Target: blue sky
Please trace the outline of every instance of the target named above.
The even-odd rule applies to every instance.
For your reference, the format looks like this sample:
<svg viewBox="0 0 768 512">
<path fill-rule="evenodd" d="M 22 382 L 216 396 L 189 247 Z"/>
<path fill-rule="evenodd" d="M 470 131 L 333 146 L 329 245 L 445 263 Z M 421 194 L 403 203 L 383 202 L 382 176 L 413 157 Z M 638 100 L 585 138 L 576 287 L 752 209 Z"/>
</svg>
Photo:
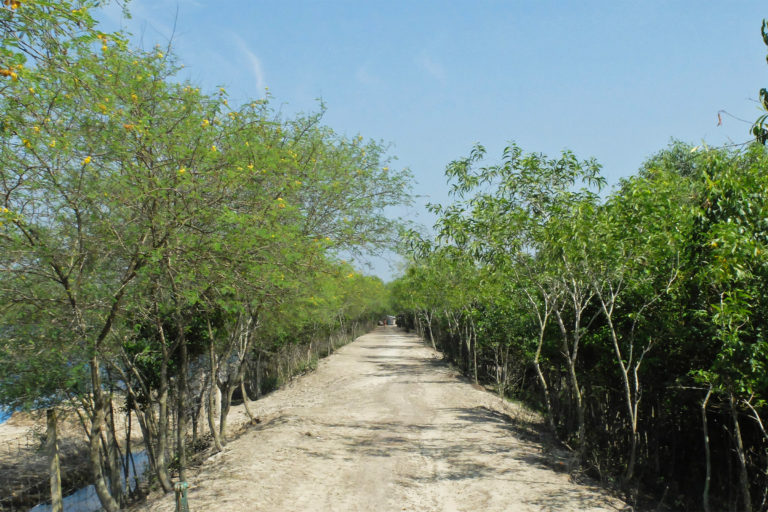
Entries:
<svg viewBox="0 0 768 512">
<path fill-rule="evenodd" d="M 423 208 L 424 203 L 448 201 L 443 169 L 450 160 L 466 155 L 475 141 L 485 145 L 495 160 L 508 141 L 514 140 L 526 150 L 554 154 L 567 147 L 581 157 L 597 157 L 610 184 L 634 173 L 645 158 L 664 147 L 673 137 L 690 143 L 717 145 L 747 141 L 749 125 L 724 114 L 722 127 L 716 124 L 719 110 L 750 121 L 758 117 L 757 90 L 768 85 L 768 67 L 760 34 L 760 20 L 768 15 L 768 4 L 756 1 L 524 1 L 401 1 L 131 0 L 132 20 L 122 22 L 115 4 L 99 16 L 112 27 L 123 24 L 143 47 L 167 44 L 175 23 L 173 44 L 186 76 L 209 90 L 225 84 L 233 101 L 263 96 L 265 86 L 286 113 L 317 109 L 317 98 L 323 98 L 328 108 L 325 123 L 339 132 L 389 142 L 400 166 L 409 167 L 415 176 L 416 207 L 399 213 L 431 226 L 432 219 Z M 393 274 L 384 260 L 374 260 L 375 273 L 387 279 Z"/>
</svg>

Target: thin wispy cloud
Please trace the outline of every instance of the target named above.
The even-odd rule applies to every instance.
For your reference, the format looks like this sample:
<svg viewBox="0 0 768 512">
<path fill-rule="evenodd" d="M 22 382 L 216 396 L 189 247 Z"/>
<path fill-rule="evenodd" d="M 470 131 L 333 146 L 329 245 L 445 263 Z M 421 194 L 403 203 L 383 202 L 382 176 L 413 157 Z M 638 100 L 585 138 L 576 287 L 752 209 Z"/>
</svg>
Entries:
<svg viewBox="0 0 768 512">
<path fill-rule="evenodd" d="M 236 45 L 247 61 L 256 84 L 257 89 L 261 95 L 266 87 L 266 82 L 265 75 L 261 61 L 257 55 L 251 50 L 243 39 L 239 35 L 234 35 L 234 40 Z"/>
<path fill-rule="evenodd" d="M 372 85 L 376 85 L 380 83 L 379 78 L 368 70 L 367 66 L 361 66 L 357 68 L 355 74 L 355 78 L 358 83 L 368 86 Z"/>
<path fill-rule="evenodd" d="M 438 62 L 432 59 L 427 53 L 422 51 L 416 58 L 416 62 L 423 71 L 442 85 L 446 84 L 446 73 L 444 67 Z"/>
</svg>

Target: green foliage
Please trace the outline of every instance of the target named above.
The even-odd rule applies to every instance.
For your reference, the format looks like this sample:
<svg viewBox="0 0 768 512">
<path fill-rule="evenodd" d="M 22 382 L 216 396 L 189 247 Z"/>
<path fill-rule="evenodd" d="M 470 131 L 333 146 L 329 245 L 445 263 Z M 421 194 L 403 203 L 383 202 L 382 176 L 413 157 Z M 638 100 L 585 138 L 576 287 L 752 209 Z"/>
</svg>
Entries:
<svg viewBox="0 0 768 512">
<path fill-rule="evenodd" d="M 699 405 L 710 385 L 716 402 L 727 408 L 729 395 L 743 414 L 765 421 L 768 384 L 765 312 L 768 181 L 765 176 L 768 153 L 757 144 L 740 151 L 691 146 L 678 142 L 648 159 L 637 175 L 623 180 L 615 190 L 602 199 L 597 193 L 603 182 L 595 161 L 580 161 L 567 151 L 554 160 L 510 145 L 499 164 L 481 166 L 486 151 L 477 145 L 467 158 L 452 162 L 446 169 L 456 202 L 431 208 L 438 216 L 435 242 L 414 236 L 405 275 L 392 285 L 395 304 L 412 325 L 436 334 L 436 343 L 470 375 L 469 355 L 477 361 L 481 377 L 494 381 L 501 390 L 527 397 L 548 414 L 556 436 L 583 452 L 585 461 L 601 461 L 594 471 L 624 474 L 627 489 L 637 480 L 653 489 L 659 475 L 681 489 L 697 489 L 703 479 Z M 765 439 L 749 420 L 741 421 L 753 489 L 764 487 Z M 727 431 L 721 430 L 712 435 L 713 464 L 723 463 L 733 454 Z M 722 502 L 737 482 L 718 475 L 712 486 L 713 500 Z M 683 473 L 655 466 L 658 457 L 674 457 L 693 471 Z M 687 494 L 687 507 L 699 507 L 698 491 Z M 732 423 L 721 412 L 719 425 Z"/>
<path fill-rule="evenodd" d="M 79 400 L 93 421 L 102 421 L 106 405 L 102 391 L 117 388 L 128 394 L 128 403 L 142 406 L 151 431 L 155 421 L 167 421 L 166 401 L 171 384 L 177 387 L 176 414 L 188 414 L 192 398 L 186 380 L 207 367 L 205 359 L 212 355 L 220 373 L 210 377 L 220 386 L 236 387 L 255 354 L 294 344 L 371 320 L 387 310 L 386 290 L 380 280 L 362 275 L 339 257 L 383 250 L 392 243 L 404 222 L 386 218 L 385 208 L 409 201 L 410 172 L 391 168 L 386 147 L 379 142 L 343 137 L 322 124 L 323 105 L 319 112 L 285 119 L 270 106 L 269 98 L 231 106 L 225 89 L 210 94 L 177 79 L 175 58 L 158 48 L 146 52 L 130 48 L 123 35 L 100 32 L 91 14 L 98 1 L 7 1 L 0 11 L 0 161 L 0 397 L 0 405 L 29 408 L 54 405 L 68 399 Z M 114 504 L 100 491 L 104 507 L 114 510 Z M 183 443 L 176 454 L 183 470 Z M 95 442 L 96 457 L 108 456 Z M 94 465 L 97 481 L 104 463 Z"/>
<path fill-rule="evenodd" d="M 757 142 L 763 145 L 768 141 L 768 129 L 766 126 L 766 121 L 768 121 L 768 114 L 762 114 L 753 125 L 751 131 Z M 768 90 L 765 88 L 761 88 L 759 92 L 759 97 L 760 105 L 763 110 L 768 111 Z M 763 43 L 768 47 L 768 24 L 764 18 L 761 27 L 761 34 Z"/>
</svg>

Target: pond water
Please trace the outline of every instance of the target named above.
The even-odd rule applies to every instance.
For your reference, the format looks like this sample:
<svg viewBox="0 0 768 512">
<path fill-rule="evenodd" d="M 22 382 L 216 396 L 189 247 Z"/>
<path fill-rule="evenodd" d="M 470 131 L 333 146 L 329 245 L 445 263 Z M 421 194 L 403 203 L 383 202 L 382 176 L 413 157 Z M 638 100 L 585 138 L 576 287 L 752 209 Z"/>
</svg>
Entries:
<svg viewBox="0 0 768 512">
<path fill-rule="evenodd" d="M 74 493 L 63 498 L 63 512 L 97 512 L 102 510 L 101 505 L 93 485 L 89 485 L 80 489 Z M 137 474 L 139 479 L 142 479 L 149 466 L 148 456 L 144 450 L 133 454 Z M 34 507 L 28 512 L 51 512 L 51 504 L 45 503 Z M 132 486 L 134 485 L 134 478 L 133 467 L 131 467 L 129 481 Z"/>
</svg>

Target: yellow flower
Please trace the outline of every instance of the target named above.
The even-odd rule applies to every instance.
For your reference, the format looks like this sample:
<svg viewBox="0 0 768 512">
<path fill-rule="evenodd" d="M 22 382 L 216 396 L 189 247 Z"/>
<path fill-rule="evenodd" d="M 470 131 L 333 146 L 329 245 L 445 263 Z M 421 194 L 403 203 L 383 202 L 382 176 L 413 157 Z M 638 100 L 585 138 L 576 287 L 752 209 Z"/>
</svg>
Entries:
<svg viewBox="0 0 768 512">
<path fill-rule="evenodd" d="M 204 127 L 206 127 L 210 125 L 210 121 L 207 119 L 203 119 L 202 123 L 200 124 Z"/>
<path fill-rule="evenodd" d="M 134 129 L 136 127 L 132 124 L 123 124 L 124 129 L 129 131 Z"/>
<path fill-rule="evenodd" d="M 134 93 L 132 93 L 131 96 L 131 100 L 134 102 L 138 101 L 138 96 Z"/>
<path fill-rule="evenodd" d="M 103 44 L 101 47 L 101 49 L 104 53 L 108 48 L 106 44 Z"/>
<path fill-rule="evenodd" d="M 217 152 L 217 147 L 214 145 L 211 146 L 211 151 L 213 152 Z"/>
<path fill-rule="evenodd" d="M 182 167 L 178 171 L 179 174 L 184 174 L 186 171 L 186 169 Z"/>
<path fill-rule="evenodd" d="M 164 56 L 165 55 L 161 52 L 157 52 L 156 55 L 157 58 L 163 58 Z"/>
<path fill-rule="evenodd" d="M 254 165 L 252 164 L 248 164 L 247 167 L 249 170 L 253 170 L 254 169 Z"/>
<path fill-rule="evenodd" d="M 31 94 L 35 94 L 35 89 L 33 87 L 29 87 L 31 88 L 28 88 L 28 90 L 30 93 Z"/>
<path fill-rule="evenodd" d="M 222 87 L 218 90 L 222 93 L 226 93 L 226 92 L 225 88 Z"/>
<path fill-rule="evenodd" d="M 40 130 L 39 126 L 35 126 L 34 125 L 33 130 L 35 133 L 39 133 L 40 131 Z"/>
<path fill-rule="evenodd" d="M 85 165 L 89 164 L 91 162 L 92 158 L 91 156 L 88 156 L 84 158 L 82 163 Z"/>
<path fill-rule="evenodd" d="M 52 140 L 49 144 L 49 147 L 54 148 L 56 145 L 56 140 Z"/>
<path fill-rule="evenodd" d="M 25 139 L 22 140 L 22 141 L 25 147 L 30 148 L 31 148 L 31 144 L 29 140 Z"/>
</svg>

